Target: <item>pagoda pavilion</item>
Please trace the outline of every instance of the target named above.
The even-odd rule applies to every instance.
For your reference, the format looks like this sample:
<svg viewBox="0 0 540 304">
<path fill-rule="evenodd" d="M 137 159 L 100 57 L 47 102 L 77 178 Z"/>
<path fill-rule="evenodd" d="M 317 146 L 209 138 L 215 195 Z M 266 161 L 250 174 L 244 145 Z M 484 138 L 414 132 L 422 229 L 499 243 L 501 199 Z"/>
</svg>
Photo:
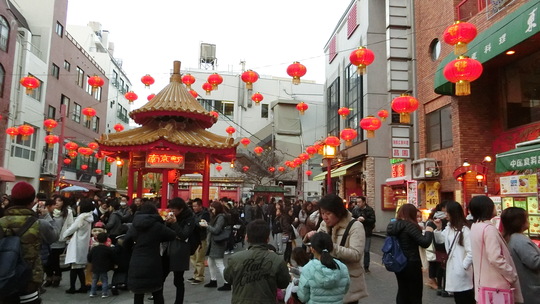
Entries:
<svg viewBox="0 0 540 304">
<path fill-rule="evenodd" d="M 120 132 L 108 134 L 102 134 L 98 142 L 102 153 L 110 157 L 114 157 L 118 160 L 127 160 L 128 170 L 128 184 L 127 188 L 129 199 L 133 198 L 134 192 L 138 197 L 142 197 L 143 181 L 143 176 L 149 172 L 162 173 L 161 202 L 161 208 L 166 208 L 168 199 L 178 196 L 178 178 L 185 174 L 202 174 L 202 198 L 204 207 L 209 205 L 210 172 L 210 163 L 232 162 L 236 157 L 236 149 L 239 143 L 234 143 L 233 138 L 214 134 L 206 130 L 217 122 L 217 118 L 204 108 L 188 91 L 181 80 L 180 67 L 180 61 L 175 61 L 170 83 L 142 107 L 131 112 L 130 116 L 140 127 Z M 172 191 L 169 191 L 169 184 L 173 184 Z M 136 175 L 138 182 L 134 185 Z"/>
</svg>

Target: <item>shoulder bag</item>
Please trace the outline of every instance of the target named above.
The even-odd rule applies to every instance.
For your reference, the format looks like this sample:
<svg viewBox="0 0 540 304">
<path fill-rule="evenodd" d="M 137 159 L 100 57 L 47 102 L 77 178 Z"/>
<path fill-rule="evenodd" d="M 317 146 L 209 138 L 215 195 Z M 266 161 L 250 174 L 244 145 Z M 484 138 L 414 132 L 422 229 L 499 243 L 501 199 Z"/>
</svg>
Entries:
<svg viewBox="0 0 540 304">
<path fill-rule="evenodd" d="M 479 286 L 478 287 L 479 304 L 510 304 L 514 303 L 514 288 L 510 288 L 511 284 L 503 277 L 504 280 L 508 282 L 509 288 L 505 289 L 495 288 L 491 287 Z M 482 235 L 482 239 L 481 258 L 479 272 L 479 283 L 482 273 L 482 266 L 484 247 L 485 243 L 484 238 L 484 233 L 487 226 L 483 230 Z"/>
</svg>

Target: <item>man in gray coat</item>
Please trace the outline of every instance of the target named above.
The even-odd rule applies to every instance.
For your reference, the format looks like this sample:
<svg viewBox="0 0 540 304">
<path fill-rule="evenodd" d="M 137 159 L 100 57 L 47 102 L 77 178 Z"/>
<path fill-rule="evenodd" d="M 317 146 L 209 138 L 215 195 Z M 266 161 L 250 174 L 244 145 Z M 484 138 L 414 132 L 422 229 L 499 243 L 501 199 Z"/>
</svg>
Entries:
<svg viewBox="0 0 540 304">
<path fill-rule="evenodd" d="M 274 252 L 268 249 L 268 243 L 270 231 L 268 225 L 263 219 L 251 221 L 247 227 L 247 240 L 250 245 L 249 249 L 234 254 L 228 258 L 228 265 L 224 271 L 224 277 L 227 282 L 232 285 L 232 304 L 249 304 L 253 303 L 266 304 L 264 303 L 272 304 L 276 303 L 277 288 L 285 288 L 288 286 L 290 279 L 288 268 L 283 258 Z"/>
</svg>

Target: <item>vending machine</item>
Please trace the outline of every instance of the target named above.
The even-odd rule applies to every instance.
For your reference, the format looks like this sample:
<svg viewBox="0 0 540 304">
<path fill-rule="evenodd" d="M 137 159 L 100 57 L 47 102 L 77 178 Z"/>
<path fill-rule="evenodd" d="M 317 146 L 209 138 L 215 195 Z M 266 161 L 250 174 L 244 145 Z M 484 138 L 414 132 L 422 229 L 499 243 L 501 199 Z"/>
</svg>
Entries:
<svg viewBox="0 0 540 304">
<path fill-rule="evenodd" d="M 501 197 L 502 201 L 501 206 L 503 210 L 509 207 L 517 207 L 525 209 L 528 213 L 530 226 L 528 231 L 524 233 L 529 235 L 529 237 L 537 239 L 540 238 L 540 215 L 538 201 L 538 178 L 536 174 L 532 174 L 528 175 L 521 175 L 505 176 L 500 178 L 501 188 Z"/>
</svg>

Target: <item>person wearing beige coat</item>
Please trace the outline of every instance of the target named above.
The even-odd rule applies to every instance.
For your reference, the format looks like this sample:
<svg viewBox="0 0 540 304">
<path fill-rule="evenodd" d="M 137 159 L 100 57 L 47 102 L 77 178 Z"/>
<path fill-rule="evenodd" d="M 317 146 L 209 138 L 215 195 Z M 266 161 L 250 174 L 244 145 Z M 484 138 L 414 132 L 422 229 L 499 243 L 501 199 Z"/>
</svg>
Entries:
<svg viewBox="0 0 540 304">
<path fill-rule="evenodd" d="M 323 220 L 318 230 L 330 234 L 334 245 L 334 248 L 331 254 L 334 258 L 338 259 L 346 265 L 349 271 L 350 279 L 350 287 L 344 299 L 344 303 L 357 303 L 359 300 L 368 296 L 365 280 L 365 273 L 362 265 L 363 259 L 365 240 L 365 233 L 364 228 L 361 222 L 355 221 L 351 227 L 344 246 L 340 246 L 345 231 L 349 223 L 354 220 L 351 213 L 346 209 L 342 199 L 338 196 L 334 194 L 328 194 L 319 201 L 319 205 Z M 316 232 L 312 231 L 307 236 L 308 238 Z"/>
</svg>

